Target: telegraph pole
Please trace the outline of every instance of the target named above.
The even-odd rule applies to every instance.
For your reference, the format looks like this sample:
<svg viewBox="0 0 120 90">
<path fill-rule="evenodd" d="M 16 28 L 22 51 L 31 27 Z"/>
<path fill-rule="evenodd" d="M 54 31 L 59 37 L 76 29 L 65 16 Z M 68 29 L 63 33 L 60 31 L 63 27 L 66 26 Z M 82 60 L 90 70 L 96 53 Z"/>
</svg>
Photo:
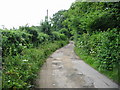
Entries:
<svg viewBox="0 0 120 90">
<path fill-rule="evenodd" d="M 47 23 L 48 21 L 48 8 L 47 10 Z"/>
<path fill-rule="evenodd" d="M 45 17 L 45 21 L 48 22 L 48 8 L 47 10 L 47 15 Z"/>
<path fill-rule="evenodd" d="M 47 27 L 46 28 L 46 32 L 49 33 L 49 28 L 48 17 L 48 8 L 47 11 L 47 15 L 45 19 L 46 19 Z"/>
</svg>

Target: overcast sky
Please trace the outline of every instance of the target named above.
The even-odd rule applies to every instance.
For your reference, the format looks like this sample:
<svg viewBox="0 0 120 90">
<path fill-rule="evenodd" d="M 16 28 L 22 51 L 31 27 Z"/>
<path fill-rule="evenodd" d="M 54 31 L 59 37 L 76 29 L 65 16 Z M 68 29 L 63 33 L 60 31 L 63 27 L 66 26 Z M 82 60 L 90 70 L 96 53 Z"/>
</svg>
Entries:
<svg viewBox="0 0 120 90">
<path fill-rule="evenodd" d="M 23 26 L 28 23 L 30 25 L 39 25 L 40 21 L 45 17 L 47 13 L 47 8 L 49 11 L 49 16 L 51 17 L 53 14 L 62 9 L 69 9 L 70 5 L 71 7 L 72 2 L 76 1 L 74 0 L 0 0 L 0 29 L 4 24 L 6 28 L 9 28 L 21 26 L 23 25 Z"/>
</svg>

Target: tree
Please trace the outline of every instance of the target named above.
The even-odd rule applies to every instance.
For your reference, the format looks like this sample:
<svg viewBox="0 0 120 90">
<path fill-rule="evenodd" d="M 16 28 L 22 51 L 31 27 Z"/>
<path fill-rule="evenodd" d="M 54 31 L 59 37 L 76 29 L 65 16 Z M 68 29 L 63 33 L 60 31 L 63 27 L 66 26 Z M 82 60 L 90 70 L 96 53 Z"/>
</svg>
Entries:
<svg viewBox="0 0 120 90">
<path fill-rule="evenodd" d="M 51 33 L 51 24 L 48 23 L 50 22 L 45 21 L 41 23 L 40 31 L 46 34 L 50 35 Z"/>
<path fill-rule="evenodd" d="M 61 10 L 59 11 L 53 15 L 53 17 L 51 19 L 51 24 L 53 25 L 52 28 L 54 31 L 58 31 L 62 29 L 63 27 L 64 29 L 64 25 L 62 24 L 63 22 L 66 18 L 64 15 L 65 12 L 67 12 L 67 10 Z"/>
</svg>

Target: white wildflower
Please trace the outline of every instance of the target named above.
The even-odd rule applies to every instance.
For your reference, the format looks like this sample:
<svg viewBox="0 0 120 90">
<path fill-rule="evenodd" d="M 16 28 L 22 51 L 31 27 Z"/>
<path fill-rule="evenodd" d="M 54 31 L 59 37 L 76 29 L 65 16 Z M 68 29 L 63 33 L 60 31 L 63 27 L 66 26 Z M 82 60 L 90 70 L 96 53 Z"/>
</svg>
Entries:
<svg viewBox="0 0 120 90">
<path fill-rule="evenodd" d="M 10 82 L 10 80 L 7 81 Z"/>
<path fill-rule="evenodd" d="M 27 62 L 29 60 L 23 60 L 21 61 Z"/>
<path fill-rule="evenodd" d="M 106 9 L 108 9 L 107 7 Z"/>
<path fill-rule="evenodd" d="M 18 44 L 21 46 L 22 46 L 22 44 Z"/>
</svg>

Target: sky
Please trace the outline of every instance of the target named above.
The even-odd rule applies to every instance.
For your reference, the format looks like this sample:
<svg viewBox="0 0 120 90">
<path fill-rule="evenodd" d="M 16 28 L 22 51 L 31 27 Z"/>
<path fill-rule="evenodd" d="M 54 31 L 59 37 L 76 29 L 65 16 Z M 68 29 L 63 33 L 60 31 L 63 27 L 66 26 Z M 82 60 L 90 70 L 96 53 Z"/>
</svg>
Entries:
<svg viewBox="0 0 120 90">
<path fill-rule="evenodd" d="M 0 0 L 0 28 L 4 27 L 3 26 L 3 25 L 7 28 L 9 29 L 14 27 L 17 28 L 20 26 L 25 26 L 27 23 L 29 26 L 34 25 L 39 25 L 42 20 L 44 20 L 44 19 L 47 14 L 47 10 L 48 8 L 48 13 L 49 17 L 53 17 L 51 16 L 56 13 L 58 11 L 64 9 L 69 9 L 71 5 L 75 0 Z"/>
</svg>

